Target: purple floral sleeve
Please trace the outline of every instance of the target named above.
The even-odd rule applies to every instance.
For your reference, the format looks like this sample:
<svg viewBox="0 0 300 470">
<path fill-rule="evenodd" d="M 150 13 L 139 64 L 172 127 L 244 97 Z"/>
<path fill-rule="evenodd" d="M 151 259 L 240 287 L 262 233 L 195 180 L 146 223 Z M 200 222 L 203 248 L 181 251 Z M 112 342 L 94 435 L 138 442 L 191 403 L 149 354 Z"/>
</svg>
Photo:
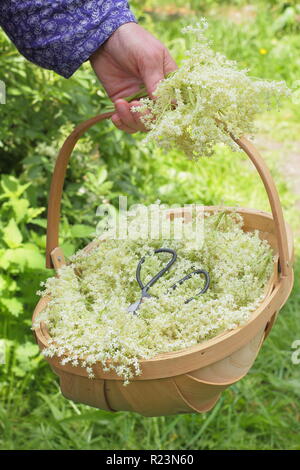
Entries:
<svg viewBox="0 0 300 470">
<path fill-rule="evenodd" d="M 71 76 L 90 55 L 103 44 L 118 27 L 127 22 L 137 22 L 129 7 L 127 1 L 123 0 L 0 0 L 0 24 L 6 33 L 16 46 L 22 55 L 31 61 L 45 68 L 50 69 L 67 78 Z"/>
</svg>

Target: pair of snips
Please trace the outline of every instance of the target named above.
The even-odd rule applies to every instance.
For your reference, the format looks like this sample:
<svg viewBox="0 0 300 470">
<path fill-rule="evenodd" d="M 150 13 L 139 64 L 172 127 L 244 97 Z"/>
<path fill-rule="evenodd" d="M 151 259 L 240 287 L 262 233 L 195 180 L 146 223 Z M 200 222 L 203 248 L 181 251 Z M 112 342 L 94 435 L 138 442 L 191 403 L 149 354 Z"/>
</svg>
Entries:
<svg viewBox="0 0 300 470">
<path fill-rule="evenodd" d="M 140 299 L 133 303 L 129 307 L 127 311 L 137 315 L 137 311 L 144 299 L 151 297 L 148 291 L 169 269 L 175 262 L 177 258 L 177 254 L 175 250 L 167 248 L 161 248 L 154 251 L 155 254 L 162 253 L 168 253 L 172 255 L 171 259 L 162 270 L 157 273 L 145 286 L 141 280 L 141 269 L 142 265 L 145 261 L 145 257 L 142 257 L 137 266 L 136 273 L 136 279 L 141 289 L 141 295 Z M 206 270 L 200 269 L 196 269 L 185 276 L 170 286 L 170 289 L 176 289 L 177 286 L 180 285 L 195 275 L 204 275 L 205 283 L 203 287 L 196 295 L 185 300 L 186 304 L 195 299 L 198 295 L 203 294 L 208 290 L 210 283 L 210 278 L 209 274 Z"/>
</svg>

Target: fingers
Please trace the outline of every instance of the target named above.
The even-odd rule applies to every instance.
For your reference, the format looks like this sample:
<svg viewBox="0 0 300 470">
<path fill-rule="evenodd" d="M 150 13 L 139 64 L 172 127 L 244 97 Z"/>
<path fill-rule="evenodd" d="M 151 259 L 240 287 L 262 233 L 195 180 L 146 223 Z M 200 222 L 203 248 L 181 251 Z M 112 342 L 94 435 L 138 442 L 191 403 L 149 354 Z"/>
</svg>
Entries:
<svg viewBox="0 0 300 470">
<path fill-rule="evenodd" d="M 131 102 L 130 104 L 124 100 L 117 100 L 115 104 L 117 112 L 120 118 L 124 124 L 131 128 L 136 129 L 136 131 L 143 131 L 145 130 L 143 125 L 139 119 L 137 113 L 132 113 L 130 110 L 131 107 L 139 104 L 138 101 Z"/>
<path fill-rule="evenodd" d="M 118 129 L 126 132 L 130 134 L 132 134 L 136 132 L 136 130 L 132 128 L 129 127 L 123 123 L 118 114 L 114 114 L 111 118 L 111 119 L 113 123 Z"/>
<path fill-rule="evenodd" d="M 140 118 L 145 113 L 141 113 L 137 111 L 132 111 L 131 108 L 134 107 L 138 107 L 140 104 L 140 102 L 136 100 L 129 103 L 130 112 L 138 126 L 140 132 L 147 132 L 147 130 L 145 126 L 142 122 Z"/>
<path fill-rule="evenodd" d="M 139 69 L 141 78 L 144 84 L 150 97 L 155 98 L 154 93 L 160 81 L 164 79 L 167 74 L 177 69 L 177 65 L 166 48 L 162 45 L 158 46 L 150 58 L 146 55 L 142 58 Z M 112 121 L 117 128 L 131 134 L 139 131 L 143 132 L 147 131 L 141 120 L 141 114 L 137 112 L 131 112 L 132 106 L 138 106 L 140 102 L 136 101 L 129 103 L 123 99 L 119 98 L 115 102 L 116 113 L 112 117 Z"/>
<path fill-rule="evenodd" d="M 160 57 L 154 62 L 154 61 L 147 64 L 148 65 L 144 72 L 142 76 L 143 81 L 146 87 L 148 93 L 151 98 L 155 98 L 153 94 L 158 84 L 164 77 L 163 59 Z"/>
<path fill-rule="evenodd" d="M 139 102 L 137 101 L 131 102 L 130 104 L 124 100 L 118 99 L 115 103 L 116 113 L 111 117 L 112 121 L 117 128 L 126 132 L 132 134 L 139 131 L 145 132 L 146 130 L 145 126 L 142 123 L 139 118 L 140 114 L 135 112 L 131 112 L 130 109 L 133 106 L 138 106 Z"/>
</svg>

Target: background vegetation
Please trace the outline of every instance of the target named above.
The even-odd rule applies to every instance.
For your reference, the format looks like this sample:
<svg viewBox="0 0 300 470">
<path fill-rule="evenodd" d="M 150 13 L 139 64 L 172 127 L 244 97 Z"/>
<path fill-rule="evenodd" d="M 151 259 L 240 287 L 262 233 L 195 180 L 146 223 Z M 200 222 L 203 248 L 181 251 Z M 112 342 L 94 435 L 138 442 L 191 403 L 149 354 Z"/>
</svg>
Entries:
<svg viewBox="0 0 300 470">
<path fill-rule="evenodd" d="M 230 1 L 142 0 L 131 3 L 141 23 L 167 44 L 179 64 L 186 46 L 180 32 L 181 27 L 205 15 L 210 22 L 210 33 L 216 48 L 249 69 L 252 75 L 273 79 L 285 79 L 293 91 L 293 100 L 286 103 L 281 113 L 273 112 L 260 118 L 256 140 L 269 164 L 279 189 L 286 217 L 294 228 L 296 239 L 296 280 L 294 290 L 248 376 L 226 391 L 214 409 L 206 414 L 153 418 L 144 418 L 132 413 L 109 413 L 69 402 L 61 396 L 56 378 L 45 361 L 39 354 L 30 329 L 32 312 L 37 301 L 36 291 L 41 281 L 50 274 L 44 269 L 45 219 L 49 181 L 58 148 L 74 124 L 100 112 L 107 101 L 105 94 L 86 63 L 69 81 L 35 66 L 22 58 L 4 34 L 0 32 L 0 77 L 7 85 L 7 104 L 0 106 L 1 119 L 0 134 L 0 232 L 0 339 L 5 348 L 5 364 L 0 366 L 0 449 L 300 449 L 299 434 L 300 367 L 291 363 L 292 342 L 300 337 L 299 315 L 300 297 L 299 272 L 299 194 L 300 156 L 298 135 L 300 128 L 300 115 L 298 94 L 300 63 L 300 8 L 297 2 L 270 0 L 262 2 Z M 61 242 L 67 255 L 84 245 L 97 224 L 96 209 L 103 200 L 116 204 L 118 195 L 128 195 L 129 203 L 140 202 L 148 204 L 159 199 L 166 203 L 190 203 L 241 205 L 269 210 L 267 199 L 257 175 L 247 160 L 240 155 L 218 148 L 215 157 L 195 163 L 174 151 L 164 154 L 156 148 L 141 149 L 139 135 L 130 136 L 120 132 L 107 122 L 93 129 L 81 141 L 71 161 L 64 192 Z"/>
</svg>

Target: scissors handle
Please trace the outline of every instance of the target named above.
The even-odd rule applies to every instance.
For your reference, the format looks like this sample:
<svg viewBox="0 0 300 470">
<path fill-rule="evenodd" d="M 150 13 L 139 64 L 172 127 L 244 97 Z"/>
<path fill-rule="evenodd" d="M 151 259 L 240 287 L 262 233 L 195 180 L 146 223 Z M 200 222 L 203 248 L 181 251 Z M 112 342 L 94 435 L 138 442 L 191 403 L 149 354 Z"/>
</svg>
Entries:
<svg viewBox="0 0 300 470">
<path fill-rule="evenodd" d="M 152 286 L 156 283 L 159 278 L 163 276 L 168 269 L 173 265 L 177 258 L 177 255 L 175 251 L 171 249 L 167 248 L 162 248 L 154 250 L 154 253 L 168 253 L 172 255 L 171 259 L 161 271 L 159 271 L 145 286 L 141 280 L 140 275 L 141 271 L 141 267 L 145 260 L 145 256 L 139 261 L 136 272 L 136 279 L 142 291 L 142 297 L 145 297 L 147 294 L 147 292 L 150 288 Z"/>
<path fill-rule="evenodd" d="M 178 281 L 171 286 L 170 288 L 175 289 L 176 287 L 192 277 L 193 275 L 198 274 L 203 274 L 205 277 L 205 284 L 203 288 L 194 296 L 184 301 L 186 302 L 183 303 L 188 303 L 192 300 L 197 296 L 206 292 L 207 291 L 210 284 L 210 278 L 209 274 L 206 270 L 200 269 L 198 269 L 188 274 Z"/>
</svg>

